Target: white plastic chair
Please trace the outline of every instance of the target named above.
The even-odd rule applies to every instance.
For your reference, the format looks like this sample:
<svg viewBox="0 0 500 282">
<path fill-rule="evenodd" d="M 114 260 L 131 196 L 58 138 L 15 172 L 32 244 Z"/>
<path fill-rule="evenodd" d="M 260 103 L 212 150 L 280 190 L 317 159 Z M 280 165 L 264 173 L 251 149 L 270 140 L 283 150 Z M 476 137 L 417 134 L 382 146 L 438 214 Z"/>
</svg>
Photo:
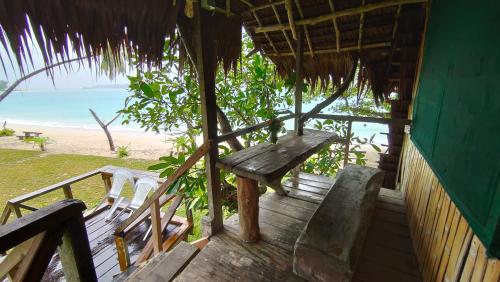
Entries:
<svg viewBox="0 0 500 282">
<path fill-rule="evenodd" d="M 134 186 L 134 181 L 133 174 L 129 171 L 125 169 L 117 169 L 113 174 L 113 180 L 111 189 L 98 206 L 99 207 L 106 199 L 110 198 L 114 199 L 113 204 L 110 209 L 107 216 L 105 218 L 106 221 L 109 221 L 123 200 L 124 198 L 120 196 L 123 189 L 124 185 L 128 182 Z"/>
<path fill-rule="evenodd" d="M 155 191 L 158 187 L 158 183 L 156 179 L 146 176 L 147 177 L 142 177 L 137 180 L 134 188 L 135 192 L 133 198 L 128 205 L 124 208 L 120 212 L 115 218 L 118 218 L 122 213 L 126 211 L 130 211 L 129 216 L 139 208 L 144 202 L 151 191 Z"/>
</svg>

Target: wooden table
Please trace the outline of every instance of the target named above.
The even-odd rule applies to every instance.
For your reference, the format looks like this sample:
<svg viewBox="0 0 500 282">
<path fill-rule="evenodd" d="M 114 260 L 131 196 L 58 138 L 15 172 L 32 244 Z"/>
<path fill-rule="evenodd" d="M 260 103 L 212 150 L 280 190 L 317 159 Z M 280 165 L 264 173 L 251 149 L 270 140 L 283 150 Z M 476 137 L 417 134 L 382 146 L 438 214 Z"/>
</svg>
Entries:
<svg viewBox="0 0 500 282">
<path fill-rule="evenodd" d="M 273 144 L 266 142 L 234 153 L 218 161 L 217 166 L 221 168 L 234 173 L 237 175 L 238 192 L 238 211 L 240 219 L 241 231 L 242 239 L 247 242 L 253 242 L 258 241 L 259 237 L 258 214 L 258 181 L 267 184 L 271 184 L 281 182 L 281 178 L 289 171 L 302 163 L 314 154 L 318 152 L 323 148 L 330 145 L 335 142 L 341 142 L 342 140 L 338 135 L 334 133 L 316 130 L 306 129 L 303 136 L 299 136 L 294 133 L 289 133 L 279 138 L 277 143 Z"/>
<path fill-rule="evenodd" d="M 23 134 L 25 135 L 16 136 L 21 140 L 22 140 L 34 137 L 38 137 L 43 133 L 39 132 L 25 131 L 23 131 Z"/>
</svg>

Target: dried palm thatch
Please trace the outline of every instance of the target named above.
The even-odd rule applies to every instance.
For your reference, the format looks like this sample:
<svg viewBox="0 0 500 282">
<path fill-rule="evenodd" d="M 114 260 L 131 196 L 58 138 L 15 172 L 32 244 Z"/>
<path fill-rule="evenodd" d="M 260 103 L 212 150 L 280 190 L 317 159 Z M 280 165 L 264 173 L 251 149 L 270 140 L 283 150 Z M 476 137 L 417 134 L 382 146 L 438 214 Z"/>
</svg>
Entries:
<svg viewBox="0 0 500 282">
<path fill-rule="evenodd" d="M 314 85 L 325 87 L 330 83 L 337 86 L 344 80 L 353 64 L 359 60 L 361 69 L 358 79 L 359 86 L 370 85 L 377 102 L 383 100 L 390 92 L 399 90 L 397 79 L 401 74 L 394 62 L 415 62 L 423 28 L 425 13 L 422 3 L 427 0 L 292 0 L 283 1 L 263 0 L 210 0 L 211 5 L 216 6 L 212 23 L 214 31 L 214 54 L 225 70 L 235 69 L 241 54 L 241 35 L 243 26 L 254 42 L 257 49 L 274 62 L 280 75 L 289 76 L 295 72 L 296 39 L 297 29 L 303 29 L 305 34 L 304 76 Z M 31 41 L 35 43 L 41 51 L 46 64 L 68 59 L 72 53 L 71 48 L 79 58 L 89 58 L 89 64 L 103 54 L 109 54 L 118 60 L 119 56 L 134 54 L 139 61 L 149 66 L 160 66 L 164 57 L 165 42 L 180 48 L 169 48 L 178 51 L 182 58 L 188 58 L 184 45 L 192 52 L 195 48 L 192 0 L 43 0 L 0 0 L 0 45 L 13 51 L 15 63 L 21 66 L 31 63 Z M 183 38 L 173 38 L 177 27 L 181 32 Z M 402 30 L 399 22 L 406 22 L 409 28 Z M 332 18 L 333 13 L 342 14 Z M 404 48 L 404 59 L 400 54 Z"/>
<path fill-rule="evenodd" d="M 103 54 L 111 54 L 115 57 L 134 54 L 139 61 L 148 65 L 161 66 L 166 39 L 174 35 L 179 16 L 183 16 L 185 1 L 181 0 L 109 0 L 105 1 L 93 0 L 15 0 L 0 0 L 0 42 L 6 50 L 12 50 L 15 63 L 22 69 L 32 62 L 31 49 L 31 42 L 35 43 L 41 51 L 45 63 L 49 65 L 62 60 L 67 60 L 74 53 L 81 58 L 89 58 L 89 64 Z M 223 20 L 219 20 L 216 25 L 227 36 L 220 36 L 216 38 L 216 49 L 218 57 L 226 69 L 235 66 L 241 50 L 241 21 L 231 21 L 229 25 Z M 5 70 L 5 58 L 0 58 L 2 64 Z M 10 54 L 8 60 L 13 64 Z M 172 40 L 172 45 L 179 42 Z"/>
</svg>

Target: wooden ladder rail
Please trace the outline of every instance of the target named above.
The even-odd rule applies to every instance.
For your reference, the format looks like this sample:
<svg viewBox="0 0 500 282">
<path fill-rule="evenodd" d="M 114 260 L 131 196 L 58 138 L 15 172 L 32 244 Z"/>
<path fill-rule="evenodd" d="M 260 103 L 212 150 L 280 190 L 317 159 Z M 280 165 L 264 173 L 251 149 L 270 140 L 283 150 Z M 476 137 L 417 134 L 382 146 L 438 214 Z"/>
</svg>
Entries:
<svg viewBox="0 0 500 282">
<path fill-rule="evenodd" d="M 46 271 L 48 265 L 57 249 L 62 262 L 65 278 L 69 281 L 97 281 L 96 275 L 82 212 L 86 207 L 82 201 L 69 199 L 61 201 L 33 212 L 21 218 L 0 227 L 0 252 L 5 253 L 9 250 L 13 249 L 0 264 L 0 279 L 8 275 L 15 281 L 40 281 Z"/>
<path fill-rule="evenodd" d="M 120 268 L 123 272 L 131 265 L 126 237 L 129 232 L 134 228 L 147 219 L 151 214 L 152 234 L 152 241 L 148 242 L 144 252 L 139 259 L 144 260 L 151 256 L 150 247 L 153 247 L 154 253 L 157 254 L 163 250 L 163 240 L 162 236 L 163 230 L 167 227 L 182 199 L 182 196 L 176 196 L 173 194 L 165 195 L 169 187 L 174 183 L 201 159 L 208 151 L 212 145 L 212 142 L 206 142 L 201 146 L 171 175 L 160 186 L 135 212 L 116 229 L 114 234 Z M 173 198 L 172 208 L 167 211 L 164 216 L 164 220 L 162 222 L 160 208 Z"/>
</svg>

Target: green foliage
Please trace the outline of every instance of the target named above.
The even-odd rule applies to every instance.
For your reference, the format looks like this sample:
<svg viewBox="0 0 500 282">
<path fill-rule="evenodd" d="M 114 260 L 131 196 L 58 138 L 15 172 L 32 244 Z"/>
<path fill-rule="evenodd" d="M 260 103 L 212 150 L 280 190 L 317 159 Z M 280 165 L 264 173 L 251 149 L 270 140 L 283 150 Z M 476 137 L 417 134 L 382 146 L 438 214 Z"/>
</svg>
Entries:
<svg viewBox="0 0 500 282">
<path fill-rule="evenodd" d="M 52 140 L 48 137 L 42 137 L 39 136 L 35 137 L 26 138 L 25 141 L 26 142 L 32 142 L 33 144 L 33 146 L 37 146 L 41 151 L 45 151 L 46 149 L 46 145 L 52 142 Z"/>
<path fill-rule="evenodd" d="M 0 137 L 9 136 L 14 136 L 15 132 L 15 130 L 7 128 L 5 128 L 0 130 Z"/>
<path fill-rule="evenodd" d="M 124 158 L 129 156 L 128 147 L 129 146 L 118 146 L 117 149 L 117 154 L 118 158 Z"/>
<path fill-rule="evenodd" d="M 164 177 L 170 176 L 197 148 L 202 130 L 200 99 L 197 77 L 192 72 L 189 66 L 180 64 L 176 50 L 169 50 L 164 54 L 175 61 L 160 70 L 139 70 L 137 75 L 129 77 L 131 94 L 127 99 L 124 109 L 120 111 L 125 117 L 124 124 L 133 121 L 139 123 L 143 129 L 158 132 L 164 131 L 175 134 L 175 146 L 181 152 L 176 155 L 159 158 L 159 163 L 148 168 L 159 173 Z M 228 119 L 233 130 L 257 124 L 263 121 L 273 119 L 291 110 L 294 102 L 293 95 L 294 77 L 284 79 L 278 76 L 276 67 L 266 58 L 257 53 L 250 56 L 243 55 L 238 65 L 238 72 L 223 73 L 222 68 L 218 70 L 216 84 L 217 104 Z M 203 209 L 207 208 L 206 179 L 203 161 L 200 161 L 171 187 L 169 192 L 183 193 L 188 200 L 190 208 Z M 305 170 L 325 175 L 334 175 L 343 162 L 343 146 L 336 145 L 314 156 L 305 163 Z M 240 139 L 245 147 L 267 141 L 276 142 L 278 135 L 285 133 L 282 122 L 273 122 L 267 129 L 243 135 Z M 234 175 L 221 171 L 221 180 L 223 184 L 223 202 L 228 211 L 234 210 Z M 340 135 L 346 136 L 346 124 L 338 124 L 328 120 L 314 124 L 316 128 L 336 132 Z M 303 96 L 306 102 L 329 95 L 332 92 L 322 93 L 317 89 L 309 90 L 310 86 L 305 84 Z M 254 47 L 251 40 L 245 36 L 243 42 L 243 54 L 249 53 Z M 357 163 L 363 163 L 364 153 L 358 150 L 360 145 L 351 148 L 355 153 Z M 232 150 L 221 144 L 218 149 L 222 156 L 229 154 Z"/>
</svg>

